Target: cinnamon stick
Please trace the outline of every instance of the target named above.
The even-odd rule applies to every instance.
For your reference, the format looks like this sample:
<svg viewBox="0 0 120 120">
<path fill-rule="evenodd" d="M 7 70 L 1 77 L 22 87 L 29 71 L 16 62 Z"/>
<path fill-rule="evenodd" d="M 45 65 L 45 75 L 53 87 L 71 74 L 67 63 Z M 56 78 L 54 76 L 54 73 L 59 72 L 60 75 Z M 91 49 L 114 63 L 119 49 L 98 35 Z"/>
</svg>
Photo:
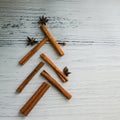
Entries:
<svg viewBox="0 0 120 120">
<path fill-rule="evenodd" d="M 46 82 L 43 82 L 42 84 L 36 91 L 33 95 L 24 105 L 20 110 L 21 113 L 24 113 L 31 104 L 41 91 L 45 88 L 46 84 Z"/>
<path fill-rule="evenodd" d="M 63 50 L 61 48 L 57 42 L 51 34 L 46 26 L 47 25 L 42 24 L 41 27 L 41 28 L 49 39 L 50 41 L 53 45 L 59 54 L 59 55 L 63 56 L 64 54 Z"/>
<path fill-rule="evenodd" d="M 48 41 L 48 38 L 47 37 L 45 38 L 41 41 L 32 49 L 22 58 L 19 62 L 20 65 L 24 65 L 37 51 Z"/>
<path fill-rule="evenodd" d="M 46 78 L 49 82 L 59 90 L 67 99 L 71 99 L 72 95 L 63 88 L 54 78 L 52 78 L 44 69 L 41 73 L 42 76 Z"/>
<path fill-rule="evenodd" d="M 60 69 L 52 62 L 48 56 L 43 53 L 39 56 L 43 59 L 43 60 L 49 64 L 55 71 L 62 81 L 64 82 L 68 81 L 68 79 Z"/>
<path fill-rule="evenodd" d="M 39 94 L 38 96 L 29 107 L 24 113 L 24 114 L 26 117 L 29 113 L 34 107 L 37 103 L 42 97 L 48 89 L 50 86 L 51 85 L 47 85 Z"/>
<path fill-rule="evenodd" d="M 28 76 L 21 84 L 16 90 L 18 93 L 22 92 L 22 91 L 25 87 L 30 81 L 38 71 L 42 68 L 45 63 L 44 62 L 40 62 L 35 68 Z"/>
<path fill-rule="evenodd" d="M 48 89 L 50 86 L 49 84 L 44 82 L 33 95 L 26 103 L 20 110 L 20 111 L 23 115 L 27 116 L 35 106 L 45 93 Z"/>
</svg>

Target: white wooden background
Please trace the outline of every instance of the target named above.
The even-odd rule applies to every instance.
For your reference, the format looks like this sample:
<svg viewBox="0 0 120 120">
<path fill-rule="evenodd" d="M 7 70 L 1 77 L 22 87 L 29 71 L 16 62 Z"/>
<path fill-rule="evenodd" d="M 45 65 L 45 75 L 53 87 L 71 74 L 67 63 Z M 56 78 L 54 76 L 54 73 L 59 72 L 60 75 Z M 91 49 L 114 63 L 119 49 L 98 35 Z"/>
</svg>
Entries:
<svg viewBox="0 0 120 120">
<path fill-rule="evenodd" d="M 74 120 L 72 119 L 81 120 L 120 120 L 120 0 L 0 0 L 0 120 L 57 120 Z M 26 39 L 27 36 L 34 37 L 40 41 L 44 36 L 37 23 L 39 16 L 44 15 L 48 17 L 49 21 L 47 25 L 50 31 L 58 41 L 67 41 L 67 46 L 61 46 L 65 53 L 64 57 L 59 57 L 50 43 L 45 44 L 31 59 L 28 63 L 23 66 L 19 66 L 18 62 L 32 47 L 25 45 Z M 23 117 L 19 114 L 19 110 L 41 84 L 43 81 L 47 81 L 43 77 L 39 75 L 43 69 L 47 70 L 50 74 L 54 76 L 73 96 L 72 100 L 67 100 L 52 86 L 45 95 L 39 102 L 29 115 L 28 117 Z M 40 53 L 45 53 L 52 58 L 52 59 L 62 70 L 64 66 L 68 66 L 72 73 L 69 77 L 69 82 L 65 83 L 62 83 L 52 69 L 47 65 L 36 75 L 24 90 L 21 94 L 16 94 L 15 91 L 18 86 L 34 68 L 41 60 L 39 57 Z"/>
</svg>

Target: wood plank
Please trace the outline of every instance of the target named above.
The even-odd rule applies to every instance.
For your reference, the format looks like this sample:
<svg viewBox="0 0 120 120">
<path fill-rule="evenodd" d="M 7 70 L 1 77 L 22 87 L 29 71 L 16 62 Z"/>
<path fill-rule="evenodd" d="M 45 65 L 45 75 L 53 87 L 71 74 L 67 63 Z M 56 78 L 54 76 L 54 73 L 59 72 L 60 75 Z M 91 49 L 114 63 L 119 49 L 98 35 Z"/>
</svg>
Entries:
<svg viewBox="0 0 120 120">
<path fill-rule="evenodd" d="M 18 86 L 34 68 L 41 60 L 39 56 L 42 52 L 52 57 L 52 60 L 62 69 L 67 65 L 72 73 L 69 77 L 69 82 L 65 83 L 65 84 L 60 81 L 58 77 L 51 68 L 47 65 L 44 66 L 44 69 L 48 71 L 55 78 L 74 96 L 70 101 L 65 100 L 63 96 L 54 88 L 50 88 L 50 89 L 37 105 L 31 113 L 26 119 L 33 120 L 44 119 L 49 120 L 58 119 L 71 120 L 75 119 L 88 120 L 119 120 L 120 118 L 119 114 L 120 110 L 120 99 L 119 95 L 120 91 L 120 57 L 119 53 L 120 49 L 120 36 L 119 32 L 120 24 L 120 17 L 119 13 L 120 9 L 119 5 L 119 1 L 115 0 L 111 0 L 107 1 L 103 0 L 99 1 L 93 0 L 63 0 L 65 1 L 55 0 L 48 1 L 36 0 L 33 1 L 29 0 L 23 0 L 19 1 L 15 0 L 0 0 L 0 120 L 20 120 L 24 118 L 18 113 L 19 110 L 45 79 L 39 75 L 40 73 L 38 73 L 25 89 L 23 93 L 18 95 L 14 92 Z M 18 62 L 32 47 L 25 45 L 26 39 L 27 36 L 34 37 L 40 41 L 45 36 L 40 29 L 38 23 L 39 16 L 43 15 L 48 16 L 49 20 L 47 26 L 56 39 L 61 42 L 66 40 L 67 46 L 61 46 L 65 53 L 64 57 L 59 57 L 52 46 L 49 42 L 44 45 L 29 61 L 26 65 L 22 67 L 18 65 Z"/>
</svg>

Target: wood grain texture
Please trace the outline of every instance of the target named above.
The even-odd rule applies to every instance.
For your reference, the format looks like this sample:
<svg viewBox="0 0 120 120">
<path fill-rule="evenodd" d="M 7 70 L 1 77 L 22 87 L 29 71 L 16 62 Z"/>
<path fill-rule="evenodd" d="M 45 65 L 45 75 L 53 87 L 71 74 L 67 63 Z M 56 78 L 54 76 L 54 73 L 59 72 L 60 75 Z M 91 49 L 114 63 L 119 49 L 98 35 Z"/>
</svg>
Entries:
<svg viewBox="0 0 120 120">
<path fill-rule="evenodd" d="M 65 100 L 58 91 L 52 87 L 50 89 L 43 98 L 37 105 L 31 113 L 25 120 L 38 120 L 42 119 L 47 120 L 51 120 L 55 119 L 60 120 L 62 119 L 67 120 L 119 120 L 120 118 L 120 46 L 120 1 L 118 0 L 71 0 L 66 0 L 62 1 L 58 0 L 14 0 L 0 0 L 0 120 L 21 120 L 25 119 L 18 113 L 19 110 L 40 85 L 44 80 L 38 73 L 25 89 L 23 93 L 19 95 L 14 92 L 18 86 L 28 75 L 40 61 L 39 55 L 42 53 L 47 53 L 47 55 L 52 57 L 52 60 L 59 64 L 61 70 L 67 65 L 72 73 L 69 77 L 69 82 L 65 83 L 66 84 L 61 83 L 59 79 L 55 73 L 47 65 L 43 67 L 46 70 L 66 88 L 74 97 L 69 101 Z M 65 53 L 64 57 L 59 57 L 49 42 L 42 47 L 31 59 L 25 66 L 19 66 L 18 61 L 32 48 L 29 46 L 25 46 L 27 36 L 34 37 L 41 41 L 44 37 L 44 33 L 39 29 L 38 20 L 40 15 L 45 15 L 50 19 L 47 25 L 51 33 L 57 41 L 66 41 L 67 45 L 64 47 L 61 46 Z"/>
</svg>

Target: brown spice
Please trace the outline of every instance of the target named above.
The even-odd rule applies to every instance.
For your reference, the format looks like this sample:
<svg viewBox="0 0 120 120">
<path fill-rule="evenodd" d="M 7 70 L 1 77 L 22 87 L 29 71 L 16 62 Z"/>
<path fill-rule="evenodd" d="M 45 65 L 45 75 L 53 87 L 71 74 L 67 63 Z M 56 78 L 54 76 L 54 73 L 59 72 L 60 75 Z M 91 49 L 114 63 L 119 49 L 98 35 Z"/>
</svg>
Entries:
<svg viewBox="0 0 120 120">
<path fill-rule="evenodd" d="M 38 43 L 39 42 L 35 40 L 37 39 L 33 38 L 27 37 L 27 46 L 30 45 L 32 46 Z"/>
<path fill-rule="evenodd" d="M 68 79 L 64 74 L 54 63 L 53 61 L 52 63 L 52 61 L 48 56 L 43 53 L 39 56 L 52 67 L 60 78 L 61 78 L 62 82 L 67 82 L 68 80 Z"/>
<path fill-rule="evenodd" d="M 20 65 L 24 65 L 37 51 L 48 41 L 48 38 L 47 37 L 45 38 L 41 41 L 33 48 L 22 58 L 19 62 Z"/>
<path fill-rule="evenodd" d="M 25 87 L 30 81 L 38 71 L 42 68 L 45 63 L 41 62 L 35 67 L 35 68 L 29 75 L 21 84 L 17 89 L 16 92 L 21 93 L 19 92 L 23 92 L 22 91 Z"/>
<path fill-rule="evenodd" d="M 69 71 L 69 70 L 67 66 L 65 67 L 64 67 L 63 71 L 66 76 L 67 76 L 72 73 L 70 72 Z"/>
<path fill-rule="evenodd" d="M 61 48 L 57 42 L 48 30 L 49 29 L 45 26 L 47 25 L 42 24 L 41 27 L 41 28 L 46 35 L 49 39 L 52 44 L 59 54 L 61 56 L 65 55 L 64 54 L 63 50 Z"/>
<path fill-rule="evenodd" d="M 58 42 L 58 44 L 65 46 L 66 46 L 66 42 Z"/>
<path fill-rule="evenodd" d="M 38 23 L 40 24 L 44 24 L 45 26 L 48 21 L 47 17 L 41 16 L 43 17 L 39 17 L 39 22 Z"/>
<path fill-rule="evenodd" d="M 48 83 L 44 82 L 37 90 L 33 95 L 24 105 L 20 110 L 20 111 L 23 115 L 27 116 L 37 103 L 42 97 L 48 89 L 50 86 Z"/>
<path fill-rule="evenodd" d="M 72 95 L 63 88 L 54 78 L 52 78 L 44 69 L 41 73 L 42 76 L 46 78 L 49 82 L 59 90 L 67 99 L 71 99 Z"/>
</svg>

